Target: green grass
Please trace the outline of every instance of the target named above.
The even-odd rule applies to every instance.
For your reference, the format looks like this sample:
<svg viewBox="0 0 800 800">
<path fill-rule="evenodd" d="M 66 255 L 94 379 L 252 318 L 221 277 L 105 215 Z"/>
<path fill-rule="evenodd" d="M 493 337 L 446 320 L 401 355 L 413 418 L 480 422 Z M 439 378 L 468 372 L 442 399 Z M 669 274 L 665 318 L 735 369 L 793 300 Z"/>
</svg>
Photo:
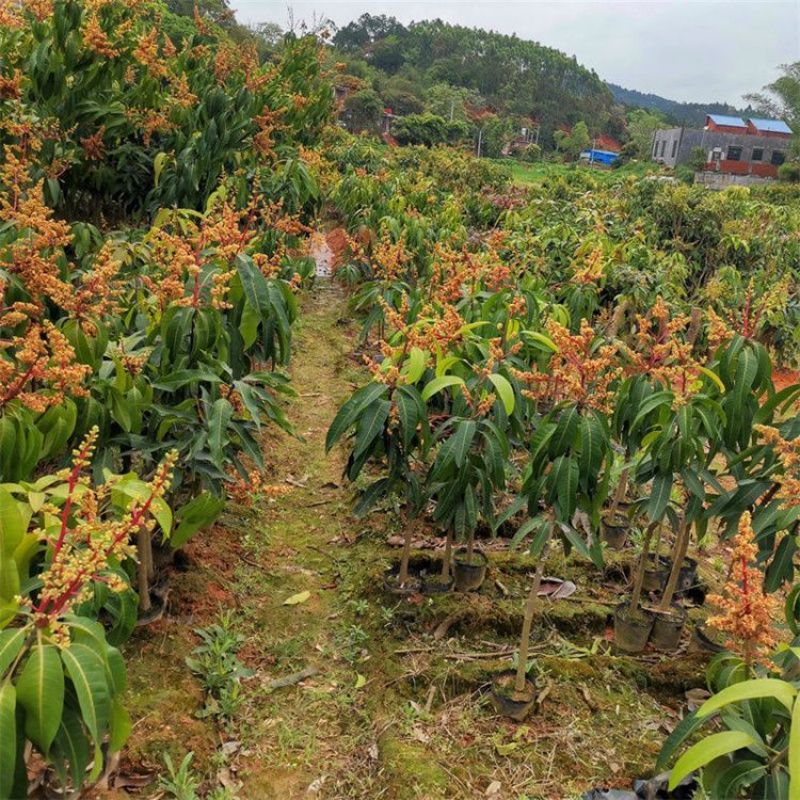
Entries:
<svg viewBox="0 0 800 800">
<path fill-rule="evenodd" d="M 518 184 L 533 185 L 540 183 L 547 178 L 566 175 L 578 171 L 591 174 L 598 181 L 604 183 L 614 182 L 626 176 L 635 176 L 640 177 L 659 172 L 659 168 L 647 162 L 632 162 L 617 169 L 594 167 L 582 164 L 565 164 L 550 162 L 541 162 L 529 163 L 512 160 L 498 161 L 510 167 L 513 181 Z"/>
</svg>

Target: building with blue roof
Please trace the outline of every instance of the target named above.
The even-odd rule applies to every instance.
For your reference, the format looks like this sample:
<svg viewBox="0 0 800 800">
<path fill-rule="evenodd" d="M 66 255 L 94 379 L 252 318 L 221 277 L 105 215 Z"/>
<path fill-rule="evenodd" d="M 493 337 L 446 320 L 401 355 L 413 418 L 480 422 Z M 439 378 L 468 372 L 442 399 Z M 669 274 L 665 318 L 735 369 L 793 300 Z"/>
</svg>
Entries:
<svg viewBox="0 0 800 800">
<path fill-rule="evenodd" d="M 747 127 L 746 122 L 740 117 L 717 114 L 708 114 L 706 117 L 706 127 L 713 129 L 722 129 L 729 128 L 734 129 L 734 132 L 738 130 L 745 131 Z"/>
<path fill-rule="evenodd" d="M 765 119 L 757 118 L 748 118 L 747 123 L 748 131 L 754 135 L 763 135 L 776 134 L 787 137 L 791 137 L 793 132 L 786 122 L 782 120 Z"/>
<path fill-rule="evenodd" d="M 705 162 L 703 171 L 724 173 L 745 177 L 751 176 L 760 180 L 777 177 L 779 167 L 787 158 L 793 132 L 785 121 L 759 118 L 743 118 L 731 115 L 707 114 L 705 126 L 701 129 L 679 127 L 655 130 L 651 155 L 653 160 L 670 167 L 675 167 L 695 160 L 699 151 L 703 152 Z"/>
</svg>

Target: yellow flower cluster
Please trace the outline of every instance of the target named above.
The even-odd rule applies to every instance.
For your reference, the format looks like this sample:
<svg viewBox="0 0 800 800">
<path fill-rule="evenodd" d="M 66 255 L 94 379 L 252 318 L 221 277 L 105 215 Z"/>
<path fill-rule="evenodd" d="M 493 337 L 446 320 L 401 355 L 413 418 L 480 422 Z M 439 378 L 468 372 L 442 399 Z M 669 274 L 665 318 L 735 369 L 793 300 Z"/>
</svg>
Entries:
<svg viewBox="0 0 800 800">
<path fill-rule="evenodd" d="M 230 475 L 231 479 L 227 489 L 229 497 L 237 503 L 246 507 L 251 507 L 258 499 L 268 499 L 273 500 L 291 491 L 289 486 L 278 484 L 268 484 L 263 473 L 257 469 L 251 469 L 246 478 L 232 470 Z"/>
<path fill-rule="evenodd" d="M 35 531 L 51 548 L 49 564 L 41 576 L 42 587 L 31 612 L 36 625 L 49 630 L 55 640 L 66 646 L 69 641 L 62 623 L 63 618 L 72 608 L 90 597 L 92 581 L 103 581 L 113 591 L 122 591 L 127 587 L 124 581 L 107 571 L 109 567 L 123 559 L 137 557 L 130 538 L 143 528 L 151 532 L 156 526 L 151 512 L 154 501 L 163 497 L 169 487 L 177 453 L 170 453 L 159 467 L 149 485 L 149 493 L 146 499 L 133 502 L 123 514 L 115 516 L 107 512 L 108 501 L 115 482 L 109 482 L 94 488 L 86 474 L 94 449 L 98 431 L 95 427 L 74 452 L 72 467 L 59 474 L 66 484 L 66 496 L 60 509 L 50 508 L 50 513 L 55 513 L 59 520 L 57 537 L 53 540 L 43 528 Z"/>
<path fill-rule="evenodd" d="M 696 391 L 699 385 L 701 363 L 694 355 L 694 346 L 689 334 L 692 324 L 689 315 L 673 315 L 669 306 L 659 297 L 647 314 L 636 316 L 635 329 L 631 342 L 623 346 L 628 361 L 626 375 L 646 375 L 674 392 L 677 404 L 684 402 Z"/>
<path fill-rule="evenodd" d="M 775 427 L 756 424 L 755 429 L 761 434 L 765 442 L 773 447 L 775 451 L 782 468 L 782 474 L 776 479 L 779 483 L 775 496 L 785 508 L 792 508 L 800 506 L 800 437 L 792 440 L 785 439 Z"/>
<path fill-rule="evenodd" d="M 74 350 L 62 333 L 46 320 L 43 324 L 32 324 L 24 335 L 0 340 L 0 410 L 14 399 L 37 413 L 42 413 L 50 407 L 62 403 L 65 397 L 85 396 L 87 392 L 81 385 L 91 372 L 91 368 L 77 362 Z"/>
<path fill-rule="evenodd" d="M 781 603 L 777 598 L 763 591 L 763 572 L 754 565 L 758 550 L 754 542 L 754 535 L 749 512 L 745 512 L 740 519 L 737 535 L 733 540 L 729 576 L 720 594 L 710 594 L 707 600 L 720 611 L 706 620 L 709 626 L 727 634 L 730 638 L 726 645 L 730 649 L 741 654 L 749 662 L 757 658 L 764 659 L 779 640 L 773 624 Z"/>
<path fill-rule="evenodd" d="M 624 374 L 619 357 L 619 347 L 615 344 L 597 344 L 598 338 L 594 328 L 584 319 L 579 334 L 571 334 L 567 328 L 552 320 L 546 324 L 546 331 L 556 348 L 544 372 L 534 368 L 530 371 L 514 370 L 514 375 L 529 386 L 523 392 L 527 397 L 549 405 L 565 401 L 572 402 L 607 413 L 611 411 L 614 383 Z"/>
</svg>

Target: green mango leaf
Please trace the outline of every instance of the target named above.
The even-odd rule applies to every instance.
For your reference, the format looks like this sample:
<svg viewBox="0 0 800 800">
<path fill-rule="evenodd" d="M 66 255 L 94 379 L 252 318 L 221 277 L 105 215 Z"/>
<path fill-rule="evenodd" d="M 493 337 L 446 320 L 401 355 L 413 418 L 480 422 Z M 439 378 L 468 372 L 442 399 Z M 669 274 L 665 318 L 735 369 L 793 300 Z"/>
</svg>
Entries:
<svg viewBox="0 0 800 800">
<path fill-rule="evenodd" d="M 715 759 L 740 749 L 746 748 L 751 744 L 752 736 L 739 731 L 727 731 L 706 737 L 689 749 L 676 763 L 670 774 L 668 787 L 670 792 L 688 775 L 698 769 L 705 766 Z"/>
<path fill-rule="evenodd" d="M 357 425 L 353 455 L 353 459 L 358 459 L 370 449 L 376 439 L 380 439 L 391 408 L 391 401 L 384 399 L 378 399 L 366 408 Z"/>
<path fill-rule="evenodd" d="M 73 686 L 79 705 L 83 722 L 95 743 L 95 758 L 102 760 L 100 745 L 108 724 L 110 713 L 110 696 L 103 659 L 89 646 L 79 643 L 73 643 L 61 651 L 61 657 Z"/>
<path fill-rule="evenodd" d="M 169 543 L 175 549 L 182 547 L 196 532 L 212 524 L 220 514 L 225 504 L 225 498 L 217 497 L 208 492 L 203 492 L 180 508 L 175 513 L 175 520 L 176 524 L 169 538 Z"/>
<path fill-rule="evenodd" d="M 26 532 L 26 526 L 17 502 L 11 494 L 4 489 L 0 489 L 0 600 L 10 600 L 19 593 L 19 575 L 14 553 Z"/>
<path fill-rule="evenodd" d="M 383 396 L 387 391 L 387 387 L 383 384 L 373 382 L 356 391 L 342 406 L 331 424 L 326 437 L 326 453 L 330 450 L 346 431 L 354 425 L 365 408 L 371 405 L 373 401 Z"/>
<path fill-rule="evenodd" d="M 800 698 L 796 698 L 793 707 L 787 757 L 787 763 L 789 775 L 789 791 L 788 800 L 800 800 Z"/>
<path fill-rule="evenodd" d="M 224 463 L 224 447 L 229 442 L 228 427 L 233 416 L 234 408 L 226 398 L 219 398 L 213 404 L 208 421 L 208 441 L 211 454 L 217 466 L 221 468 Z"/>
<path fill-rule="evenodd" d="M 130 735 L 132 728 L 132 724 L 128 713 L 121 700 L 115 697 L 112 701 L 110 723 L 111 731 L 109 741 L 109 752 L 112 753 L 118 752 L 123 747 Z"/>
<path fill-rule="evenodd" d="M 413 384 L 417 383 L 424 373 L 428 356 L 426 352 L 417 347 L 412 347 L 409 352 L 407 359 L 401 370 L 401 373 L 408 384 Z"/>
<path fill-rule="evenodd" d="M 507 414 L 512 414 L 515 406 L 515 397 L 513 388 L 510 382 L 502 375 L 498 373 L 493 373 L 489 375 L 489 379 L 494 386 Z"/>
<path fill-rule="evenodd" d="M 41 639 L 33 648 L 19 676 L 17 683 L 17 695 L 19 703 L 25 710 L 25 734 L 43 753 L 47 754 L 58 730 L 63 712 L 65 684 L 62 664 L 56 646 L 42 643 Z"/>
<path fill-rule="evenodd" d="M 443 375 L 430 381 L 423 389 L 421 395 L 423 401 L 426 402 L 437 393 L 452 386 L 462 386 L 466 384 L 463 379 L 454 375 Z"/>
<path fill-rule="evenodd" d="M 258 334 L 258 327 L 261 320 L 261 316 L 258 311 L 251 306 L 249 302 L 245 301 L 239 326 L 239 331 L 242 337 L 245 350 L 248 350 L 256 341 Z"/>
<path fill-rule="evenodd" d="M 764 678 L 743 681 L 727 687 L 704 702 L 697 711 L 697 717 L 707 717 L 711 714 L 729 704 L 753 699 L 766 698 L 772 698 L 781 702 L 791 713 L 798 690 L 788 682 L 778 679 Z"/>
<path fill-rule="evenodd" d="M 763 778 L 766 773 L 765 765 L 753 759 L 747 759 L 741 761 L 737 760 L 720 774 L 715 783 L 713 796 L 721 798 L 739 798 L 743 789 L 752 785 Z"/>
<path fill-rule="evenodd" d="M 0 800 L 10 800 L 14 784 L 17 762 L 17 749 L 18 745 L 16 719 L 16 690 L 11 681 L 4 681 L 0 686 Z"/>
<path fill-rule="evenodd" d="M 31 631 L 31 626 L 27 626 L 22 628 L 14 628 L 0 631 L 0 679 L 2 679 L 5 672 L 8 668 L 18 656 L 27 638 Z"/>
<path fill-rule="evenodd" d="M 83 784 L 90 759 L 90 744 L 86 736 L 78 714 L 70 706 L 65 706 L 62 720 L 51 750 L 51 760 L 63 784 L 69 777 L 74 785 L 79 786 Z"/>
<path fill-rule="evenodd" d="M 653 478 L 651 493 L 647 506 L 647 513 L 651 520 L 658 521 L 662 519 L 669 503 L 673 482 L 673 477 L 672 473 L 659 473 Z"/>
<path fill-rule="evenodd" d="M 477 430 L 477 423 L 473 420 L 464 420 L 459 422 L 455 431 L 448 442 L 450 448 L 449 453 L 458 467 L 462 467 Z"/>
</svg>

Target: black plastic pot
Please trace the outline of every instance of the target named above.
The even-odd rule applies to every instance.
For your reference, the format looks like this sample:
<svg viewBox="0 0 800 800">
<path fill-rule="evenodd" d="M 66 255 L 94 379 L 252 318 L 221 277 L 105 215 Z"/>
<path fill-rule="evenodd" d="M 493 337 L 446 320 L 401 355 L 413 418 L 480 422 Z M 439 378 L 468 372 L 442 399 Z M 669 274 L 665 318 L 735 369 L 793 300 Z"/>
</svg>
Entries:
<svg viewBox="0 0 800 800">
<path fill-rule="evenodd" d="M 453 590 L 455 583 L 455 578 L 451 575 L 445 582 L 440 575 L 427 576 L 423 579 L 421 589 L 423 595 L 431 596 L 449 593 Z"/>
<path fill-rule="evenodd" d="M 508 670 L 498 674 L 492 681 L 491 697 L 495 709 L 497 713 L 519 722 L 524 721 L 534 704 L 536 696 L 535 686 L 530 680 L 526 679 L 524 692 L 517 692 L 514 687 L 516 676 L 515 671 Z"/>
<path fill-rule="evenodd" d="M 648 554 L 648 555 L 648 564 L 644 572 L 642 588 L 646 591 L 651 592 L 658 592 L 663 591 L 668 580 L 672 562 L 667 556 L 659 556 L 657 563 L 655 554 Z"/>
<path fill-rule="evenodd" d="M 409 575 L 408 580 L 402 585 L 398 583 L 398 579 L 399 567 L 392 567 L 384 575 L 383 587 L 386 592 L 395 596 L 402 597 L 407 597 L 420 592 L 422 588 L 422 582 L 417 576 Z"/>
<path fill-rule="evenodd" d="M 685 626 L 686 612 L 678 606 L 673 606 L 670 612 L 657 614 L 655 619 L 650 637 L 650 643 L 659 650 L 672 651 L 677 650 Z"/>
<path fill-rule="evenodd" d="M 696 625 L 692 632 L 691 649 L 711 653 L 720 653 L 725 651 L 725 647 L 712 639 L 706 632 L 702 625 Z"/>
<path fill-rule="evenodd" d="M 637 609 L 634 614 L 629 614 L 629 603 L 622 603 L 616 609 L 614 615 L 615 646 L 619 651 L 630 654 L 637 654 L 643 651 L 649 639 L 653 625 L 653 619 L 650 613 Z"/>
<path fill-rule="evenodd" d="M 679 576 L 676 591 L 679 592 L 685 592 L 691 589 L 697 585 L 697 560 L 686 556 L 679 572 Z"/>
<path fill-rule="evenodd" d="M 169 590 L 164 591 L 163 589 L 151 588 L 150 595 L 150 607 L 146 612 L 140 609 L 136 622 L 136 627 L 141 627 L 146 626 L 155 622 L 162 618 L 165 614 Z"/>
<path fill-rule="evenodd" d="M 616 507 L 616 515 L 622 517 L 628 517 L 631 509 L 634 505 L 634 503 L 629 501 L 620 501 Z"/>
<path fill-rule="evenodd" d="M 603 520 L 601 527 L 601 540 L 606 543 L 609 548 L 617 550 L 624 548 L 629 534 L 629 528 L 627 519 L 617 516 L 613 521 Z"/>
<path fill-rule="evenodd" d="M 467 561 L 465 548 L 455 552 L 453 563 L 453 572 L 456 591 L 464 592 L 477 590 L 482 584 L 486 575 L 488 560 L 483 552 L 474 550 L 472 554 L 472 562 Z"/>
</svg>

